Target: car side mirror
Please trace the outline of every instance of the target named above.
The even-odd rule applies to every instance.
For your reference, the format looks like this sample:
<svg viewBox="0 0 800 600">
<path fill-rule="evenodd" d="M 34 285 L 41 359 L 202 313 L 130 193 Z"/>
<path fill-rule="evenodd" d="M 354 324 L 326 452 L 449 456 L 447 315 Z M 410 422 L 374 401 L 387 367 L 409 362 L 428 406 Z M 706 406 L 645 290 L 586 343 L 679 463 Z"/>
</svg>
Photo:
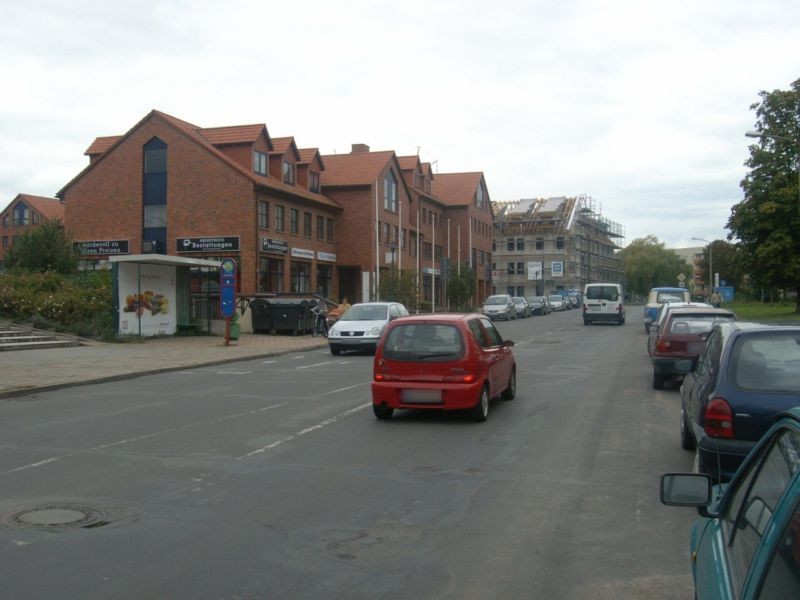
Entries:
<svg viewBox="0 0 800 600">
<path fill-rule="evenodd" d="M 663 504 L 671 506 L 696 507 L 702 516 L 708 516 L 708 508 L 712 500 L 712 479 L 708 474 L 685 473 L 668 473 L 661 476 L 660 493 L 660 499 Z"/>
<path fill-rule="evenodd" d="M 502 345 L 503 346 L 507 347 L 511 347 L 515 346 L 515 342 L 511 340 L 503 340 Z"/>
</svg>

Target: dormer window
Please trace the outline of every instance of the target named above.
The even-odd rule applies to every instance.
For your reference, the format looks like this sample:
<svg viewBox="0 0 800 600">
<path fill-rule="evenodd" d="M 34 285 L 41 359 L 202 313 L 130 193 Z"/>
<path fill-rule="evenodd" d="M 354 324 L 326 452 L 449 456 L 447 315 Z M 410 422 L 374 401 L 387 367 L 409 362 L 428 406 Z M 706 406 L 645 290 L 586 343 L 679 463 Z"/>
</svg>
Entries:
<svg viewBox="0 0 800 600">
<path fill-rule="evenodd" d="M 28 206 L 23 203 L 19 203 L 13 210 L 13 226 L 22 226 L 30 224 L 30 212 Z"/>
<path fill-rule="evenodd" d="M 253 155 L 254 157 L 253 168 L 255 173 L 260 175 L 267 176 L 268 172 L 267 162 L 267 154 L 256 150 Z"/>
<path fill-rule="evenodd" d="M 287 161 L 283 161 L 283 182 L 291 185 L 295 185 L 295 165 Z"/>
<path fill-rule="evenodd" d="M 320 191 L 320 181 L 319 174 L 315 172 L 309 172 L 309 191 L 317 193 L 321 192 Z"/>
</svg>

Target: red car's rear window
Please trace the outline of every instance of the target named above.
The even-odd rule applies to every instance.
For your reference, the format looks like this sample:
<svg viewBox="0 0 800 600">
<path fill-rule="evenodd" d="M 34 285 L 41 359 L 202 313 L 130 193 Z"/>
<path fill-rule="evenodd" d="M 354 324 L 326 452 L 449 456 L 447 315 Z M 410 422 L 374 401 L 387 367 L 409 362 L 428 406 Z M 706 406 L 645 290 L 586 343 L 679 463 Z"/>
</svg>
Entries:
<svg viewBox="0 0 800 600">
<path fill-rule="evenodd" d="M 450 361 L 460 359 L 464 354 L 464 344 L 460 330 L 455 325 L 426 323 L 400 324 L 390 330 L 383 345 L 383 353 L 384 357 L 395 360 L 408 361 Z"/>
</svg>

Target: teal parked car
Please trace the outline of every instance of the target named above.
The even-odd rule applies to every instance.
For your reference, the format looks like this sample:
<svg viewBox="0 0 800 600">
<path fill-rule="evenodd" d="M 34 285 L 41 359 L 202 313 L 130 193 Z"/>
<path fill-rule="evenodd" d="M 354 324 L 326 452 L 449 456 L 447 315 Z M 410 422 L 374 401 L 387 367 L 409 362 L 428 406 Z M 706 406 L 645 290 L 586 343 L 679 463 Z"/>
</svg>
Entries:
<svg viewBox="0 0 800 600">
<path fill-rule="evenodd" d="M 779 415 L 777 421 L 756 445 L 728 484 L 713 486 L 711 478 L 704 474 L 664 474 L 661 480 L 661 500 L 665 505 L 696 507 L 701 515 L 690 531 L 690 559 L 697 600 L 722 599 L 800 599 L 800 406 Z"/>
</svg>

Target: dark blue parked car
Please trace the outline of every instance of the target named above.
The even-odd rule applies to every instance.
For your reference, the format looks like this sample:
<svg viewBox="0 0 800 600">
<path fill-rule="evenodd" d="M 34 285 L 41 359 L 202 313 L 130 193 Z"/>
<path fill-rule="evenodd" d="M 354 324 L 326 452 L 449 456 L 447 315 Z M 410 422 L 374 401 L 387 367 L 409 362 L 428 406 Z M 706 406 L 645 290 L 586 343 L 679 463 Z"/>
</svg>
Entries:
<svg viewBox="0 0 800 600">
<path fill-rule="evenodd" d="M 796 408 L 784 414 L 755 447 L 729 484 L 713 486 L 710 476 L 701 474 L 665 474 L 661 482 L 661 501 L 668 505 L 697 507 L 701 516 L 693 525 L 690 538 L 691 569 L 695 586 L 695 598 L 702 600 L 800 599 L 800 409 Z"/>
<path fill-rule="evenodd" d="M 773 326 L 755 323 L 731 322 L 717 324 L 708 336 L 705 349 L 699 356 L 695 367 L 686 376 L 681 387 L 681 442 L 684 449 L 696 449 L 696 471 L 712 475 L 716 481 L 728 481 L 751 449 L 773 423 L 777 414 L 800 404 L 800 326 Z M 684 363 L 679 367 L 689 372 L 692 361 L 677 361 Z"/>
</svg>

